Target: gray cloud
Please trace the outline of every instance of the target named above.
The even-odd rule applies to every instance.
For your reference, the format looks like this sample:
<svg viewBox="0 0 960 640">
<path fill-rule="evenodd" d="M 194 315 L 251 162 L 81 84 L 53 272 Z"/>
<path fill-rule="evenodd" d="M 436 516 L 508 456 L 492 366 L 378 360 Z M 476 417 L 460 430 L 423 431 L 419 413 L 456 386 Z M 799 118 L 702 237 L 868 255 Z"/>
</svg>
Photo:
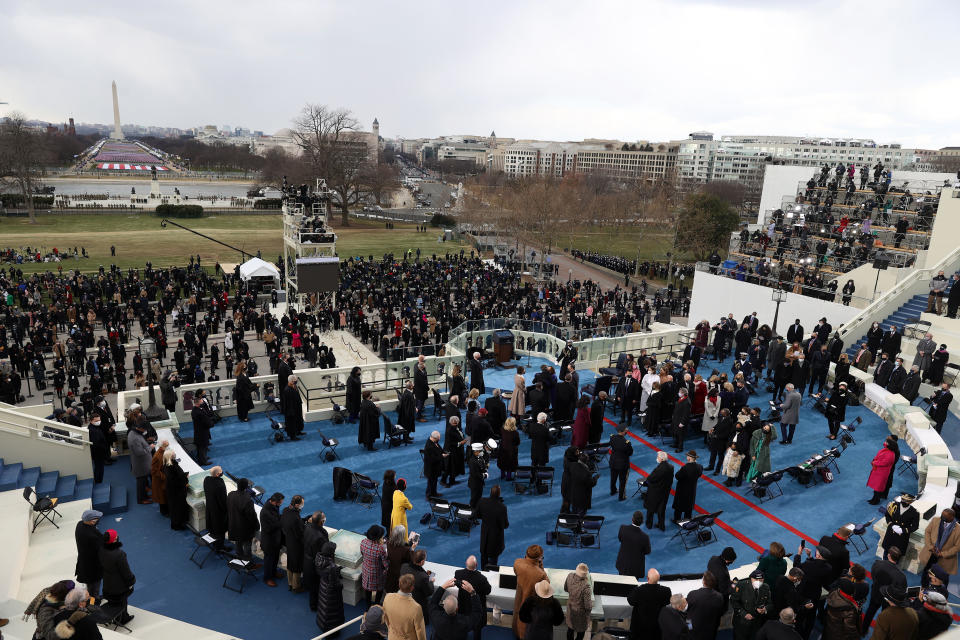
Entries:
<svg viewBox="0 0 960 640">
<path fill-rule="evenodd" d="M 228 124 L 272 131 L 286 126 L 304 103 L 311 101 L 350 108 L 364 124 L 378 116 L 383 135 L 417 136 L 464 133 L 557 139 L 592 137 L 659 140 L 679 138 L 698 128 L 725 133 L 868 137 L 928 148 L 960 143 L 955 112 L 960 89 L 952 61 L 957 4 L 945 1 L 809 2 L 712 1 L 552 2 L 421 3 L 301 1 L 295 2 L 225 1 L 145 3 L 119 2 L 8 3 L 0 27 L 0 99 L 30 116 L 55 121 L 110 122 L 110 80 L 119 82 L 123 120 L 127 122 L 184 127 Z"/>
</svg>

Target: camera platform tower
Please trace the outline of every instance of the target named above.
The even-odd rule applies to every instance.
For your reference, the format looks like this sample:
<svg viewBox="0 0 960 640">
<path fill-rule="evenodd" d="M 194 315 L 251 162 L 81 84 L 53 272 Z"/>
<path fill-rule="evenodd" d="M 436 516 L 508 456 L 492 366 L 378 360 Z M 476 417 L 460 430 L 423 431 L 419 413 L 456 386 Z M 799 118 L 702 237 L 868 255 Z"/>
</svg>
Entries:
<svg viewBox="0 0 960 640">
<path fill-rule="evenodd" d="M 282 204 L 284 259 L 284 284 L 288 305 L 300 310 L 303 305 L 314 303 L 327 293 L 336 292 L 339 282 L 339 259 L 336 253 L 336 235 L 329 227 L 331 193 L 324 179 L 317 179 L 315 190 L 309 194 L 305 186 L 295 193 L 285 193 Z"/>
</svg>

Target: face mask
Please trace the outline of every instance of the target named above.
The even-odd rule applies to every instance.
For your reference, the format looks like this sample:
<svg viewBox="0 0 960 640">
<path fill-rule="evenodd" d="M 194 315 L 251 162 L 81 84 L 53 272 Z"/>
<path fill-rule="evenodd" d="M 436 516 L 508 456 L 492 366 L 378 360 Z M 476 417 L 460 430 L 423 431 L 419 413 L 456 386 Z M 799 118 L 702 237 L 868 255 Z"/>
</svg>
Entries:
<svg viewBox="0 0 960 640">
<path fill-rule="evenodd" d="M 759 589 L 762 584 L 763 584 L 762 581 L 754 580 L 752 583 L 754 589 Z"/>
<path fill-rule="evenodd" d="M 101 423 L 99 422 L 95 422 L 90 424 L 94 427 L 100 427 Z"/>
</svg>

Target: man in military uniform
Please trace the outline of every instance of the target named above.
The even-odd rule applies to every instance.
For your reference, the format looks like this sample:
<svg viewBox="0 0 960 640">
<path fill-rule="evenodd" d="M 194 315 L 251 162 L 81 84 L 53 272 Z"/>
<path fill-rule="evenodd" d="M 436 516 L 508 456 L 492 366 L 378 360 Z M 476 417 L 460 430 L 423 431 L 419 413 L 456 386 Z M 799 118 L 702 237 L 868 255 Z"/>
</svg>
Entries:
<svg viewBox="0 0 960 640">
<path fill-rule="evenodd" d="M 766 619 L 768 613 L 767 608 L 771 603 L 771 596 L 770 587 L 763 582 L 764 576 L 762 571 L 757 570 L 751 573 L 749 581 L 738 581 L 732 592 L 730 601 L 733 611 L 734 640 L 752 640 Z"/>
</svg>

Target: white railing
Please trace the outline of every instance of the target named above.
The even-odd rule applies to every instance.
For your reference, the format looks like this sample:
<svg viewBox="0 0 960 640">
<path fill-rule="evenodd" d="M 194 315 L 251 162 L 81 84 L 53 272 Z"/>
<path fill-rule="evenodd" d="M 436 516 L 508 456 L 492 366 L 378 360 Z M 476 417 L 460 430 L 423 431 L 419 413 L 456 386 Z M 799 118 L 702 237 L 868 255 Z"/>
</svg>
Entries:
<svg viewBox="0 0 960 640">
<path fill-rule="evenodd" d="M 92 468 L 89 450 L 90 443 L 87 429 L 57 422 L 25 413 L 9 405 L 0 405 L 0 452 L 7 463 L 20 462 L 25 468 L 37 466 L 48 470 L 57 470 L 64 475 L 75 474 L 80 479 L 92 477 Z"/>
<path fill-rule="evenodd" d="M 914 296 L 928 291 L 928 280 L 941 270 L 947 273 L 954 273 L 960 266 L 960 246 L 959 246 L 932 267 L 920 269 L 916 269 L 909 275 L 889 289 L 886 293 L 864 309 L 841 328 L 840 332 L 847 345 L 851 345 L 864 336 L 874 321 L 881 321 Z"/>
<path fill-rule="evenodd" d="M 329 630 L 320 635 L 313 638 L 312 640 L 320 640 L 337 635 L 340 631 L 362 621 L 364 615 L 361 615 L 344 623 L 339 626 Z"/>
</svg>

